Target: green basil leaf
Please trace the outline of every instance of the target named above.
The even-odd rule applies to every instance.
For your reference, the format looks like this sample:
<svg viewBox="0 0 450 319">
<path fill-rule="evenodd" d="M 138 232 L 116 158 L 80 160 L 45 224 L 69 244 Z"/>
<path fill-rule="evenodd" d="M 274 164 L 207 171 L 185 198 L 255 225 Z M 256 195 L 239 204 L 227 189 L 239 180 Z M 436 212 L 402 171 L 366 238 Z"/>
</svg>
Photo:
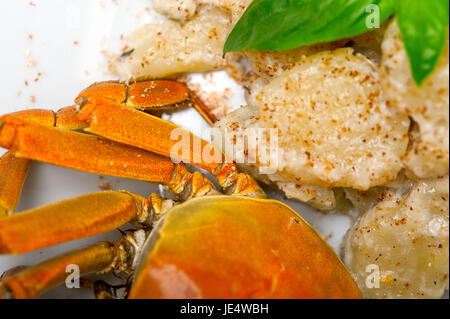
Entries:
<svg viewBox="0 0 450 319">
<path fill-rule="evenodd" d="M 416 83 L 420 86 L 423 82 L 433 71 L 438 62 L 444 48 L 448 31 L 449 17 L 449 0 L 395 0 L 395 7 L 398 23 L 400 28 L 407 53 L 410 61 L 413 77 Z"/>
<path fill-rule="evenodd" d="M 247 50 L 284 50 L 296 48 L 301 46 L 333 41 L 358 35 L 369 30 L 367 23 L 374 13 L 370 11 L 371 5 L 378 5 L 380 12 L 380 23 L 393 14 L 394 10 L 394 0 L 254 0 L 245 12 L 229 36 L 224 48 L 224 54 L 228 52 Z"/>
</svg>

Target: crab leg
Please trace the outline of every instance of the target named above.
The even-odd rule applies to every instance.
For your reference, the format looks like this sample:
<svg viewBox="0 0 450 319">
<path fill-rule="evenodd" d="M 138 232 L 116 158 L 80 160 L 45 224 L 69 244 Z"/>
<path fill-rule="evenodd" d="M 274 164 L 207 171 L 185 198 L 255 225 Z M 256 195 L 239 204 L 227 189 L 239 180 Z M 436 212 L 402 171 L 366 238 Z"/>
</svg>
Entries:
<svg viewBox="0 0 450 319">
<path fill-rule="evenodd" d="M 128 85 L 116 82 L 101 82 L 93 84 L 88 88 L 81 92 L 75 102 L 80 103 L 82 99 L 102 97 L 108 99 L 117 104 L 123 104 L 147 112 L 166 110 L 172 110 L 187 107 L 193 107 L 211 126 L 218 120 L 211 112 L 184 84 L 175 81 L 161 80 L 154 80 L 152 81 L 144 81 L 138 82 Z"/>
<path fill-rule="evenodd" d="M 67 277 L 67 265 L 75 265 L 79 267 L 79 276 L 94 272 L 101 273 L 112 272 L 116 273 L 125 272 L 129 274 L 136 269 L 146 237 L 145 231 L 141 229 L 134 232 L 122 232 L 122 239 L 118 242 L 109 242 L 101 243 L 57 257 L 22 271 L 19 266 L 13 269 L 18 271 L 12 271 L 3 278 L 0 277 L 0 298 L 34 298 L 62 283 Z M 81 204 L 81 209 L 86 212 L 89 205 L 90 216 L 83 222 L 86 230 L 91 225 L 97 228 L 104 222 L 111 224 L 132 218 L 142 225 L 151 227 L 174 206 L 174 202 L 169 199 L 164 199 L 153 193 L 147 200 L 135 194 L 121 192 L 101 192 L 42 207 L 30 224 L 27 219 L 21 222 L 29 223 L 25 226 L 16 225 L 19 232 L 15 234 L 26 238 L 25 232 L 31 228 L 36 229 L 36 220 L 40 219 L 39 224 L 45 224 L 44 218 L 51 220 L 56 217 L 61 219 L 56 209 L 60 207 L 62 211 L 74 209 L 73 218 L 80 212 L 80 207 L 74 207 L 77 203 Z M 48 231 L 43 231 L 38 226 L 39 241 L 45 241 L 44 237 L 52 239 L 54 234 Z M 67 231 L 74 233 L 71 226 L 68 230 L 64 222 L 54 228 L 57 235 Z M 108 287 L 101 285 L 96 287 L 100 296 L 108 296 Z M 118 200 L 118 205 L 114 205 L 111 199 Z M 75 228 L 81 229 L 75 220 Z M 108 207 L 113 209 L 108 212 Z M 84 237 L 87 232 L 82 232 Z M 138 212 L 132 212 L 136 208 Z M 106 208 L 101 204 L 106 204 Z"/>
<path fill-rule="evenodd" d="M 0 298 L 29 299 L 37 297 L 47 291 L 59 285 L 64 282 L 69 274 L 66 270 L 68 265 L 75 265 L 79 267 L 80 275 L 84 275 L 95 272 L 103 272 L 117 267 L 117 263 L 122 259 L 120 247 L 117 243 L 111 242 L 104 242 L 76 251 L 57 257 L 25 270 L 15 275 L 5 278 L 0 284 Z"/>
<path fill-rule="evenodd" d="M 0 133 L 0 146 L 14 151 L 16 156 L 35 160 L 93 173 L 124 177 L 158 183 L 166 183 L 171 181 L 174 164 L 166 158 L 125 145 L 112 142 L 98 137 L 56 128 L 49 127 L 16 119 L 5 123 Z"/>
<path fill-rule="evenodd" d="M 123 192 L 107 191 L 80 196 L 32 209 L 4 218 L 0 220 L 0 254 L 19 254 L 72 240 L 96 235 L 116 229 L 122 226 L 143 214 L 146 203 L 146 199 L 140 195 Z"/>
<path fill-rule="evenodd" d="M 198 196 L 218 194 L 211 182 L 198 172 L 191 174 L 183 164 L 176 165 L 167 158 L 142 150 L 94 136 L 41 125 L 9 115 L 4 121 L 0 133 L 0 146 L 14 150 L 15 157 L 22 157 L 89 172 L 142 180 L 165 185 L 183 199 Z M 123 212 L 121 202 L 116 198 L 125 196 L 130 203 L 130 196 L 119 193 L 105 193 L 101 195 L 91 195 L 62 202 L 8 217 L 0 220 L 0 253 L 19 253 L 78 238 L 85 237 L 115 229 L 131 220 L 139 212 L 133 200 Z M 136 194 L 137 202 L 142 202 Z M 92 214 L 97 211 L 98 215 Z M 66 209 L 64 214 L 62 208 Z"/>
<path fill-rule="evenodd" d="M 30 121 L 42 124 L 40 118 L 51 119 L 53 126 L 75 129 L 83 129 L 114 141 L 138 147 L 163 156 L 190 163 L 205 169 L 215 176 L 226 193 L 265 198 L 264 192 L 248 174 L 239 174 L 235 165 L 230 162 L 211 145 L 188 132 L 168 122 L 135 109 L 165 108 L 174 106 L 194 101 L 198 107 L 206 112 L 207 108 L 182 84 L 172 81 L 159 81 L 138 82 L 129 86 L 113 82 L 104 82 L 96 84 L 82 92 L 76 100 L 81 106 L 82 110 L 76 115 L 77 107 L 71 107 L 60 110 L 55 116 L 51 111 L 34 110 L 29 114 L 24 112 L 7 115 L 0 118 L 0 128 L 7 123 L 19 126 L 28 126 L 26 136 L 19 137 L 22 148 L 16 151 L 17 156 L 38 160 L 52 164 L 103 174 L 146 180 L 152 182 L 157 181 L 139 176 L 129 176 L 126 164 L 119 168 L 114 166 L 115 160 L 112 151 L 108 154 L 110 166 L 105 170 L 105 164 L 99 169 L 93 169 L 92 159 L 105 154 L 96 154 L 87 148 L 91 144 L 95 144 L 91 138 L 90 144 L 85 137 L 85 145 L 80 137 L 65 135 L 66 142 L 56 139 L 65 134 L 39 129 L 38 141 L 33 141 L 33 146 L 28 142 L 33 140 Z M 200 146 L 191 148 L 187 155 L 172 153 L 172 149 L 176 146 L 177 142 L 170 138 L 175 128 L 189 139 L 188 143 Z M 73 158 L 69 161 L 56 154 L 70 156 L 74 153 L 63 154 L 65 150 L 77 150 L 82 159 Z M 2 129 L 8 133 L 1 132 L 4 140 L 13 139 L 16 134 L 12 129 Z M 12 141 L 2 142 L 0 137 L 0 147 L 12 148 Z M 215 158 L 210 161 L 204 160 L 204 150 Z M 178 165 L 179 171 L 187 172 L 184 166 Z M 176 186 L 178 191 L 187 189 L 178 185 L 165 185 Z M 49 142 L 46 146 L 45 134 Z M 89 164 L 83 167 L 84 160 Z M 23 120 L 21 124 L 17 124 L 19 119 Z M 39 128 L 35 126 L 35 135 Z M 164 183 L 168 181 L 162 180 L 158 183 Z M 47 149 L 54 146 L 53 150 Z"/>
<path fill-rule="evenodd" d="M 210 162 L 203 160 L 203 151 L 214 152 L 215 148 L 207 142 L 171 123 L 137 110 L 143 111 L 175 108 L 185 105 L 192 105 L 206 120 L 212 126 L 217 120 L 205 105 L 181 83 L 173 81 L 156 80 L 138 82 L 128 86 L 115 82 L 106 82 L 96 83 L 80 93 L 75 102 L 82 106 L 79 119 L 85 121 L 90 126 L 85 130 L 116 141 L 137 147 L 198 166 L 205 169 L 217 177 L 220 185 L 230 194 L 244 195 L 264 198 L 265 194 L 252 177 L 246 174 L 239 174 L 235 165 L 222 155 Z M 176 143 L 171 137 L 175 129 L 179 132 L 183 132 L 190 140 L 190 154 L 178 156 L 172 152 Z M 199 144 L 198 148 L 192 147 Z"/>
<path fill-rule="evenodd" d="M 145 228 L 150 228 L 170 209 L 176 204 L 172 199 L 164 199 L 155 193 L 146 198 L 134 193 L 122 191 L 105 191 L 85 195 L 42 206 L 7 217 L 0 220 L 0 254 L 19 254 L 77 239 L 98 235 L 118 228 L 130 222 Z"/>
<path fill-rule="evenodd" d="M 0 158 L 0 218 L 10 215 L 15 210 L 29 166 L 29 160 L 15 157 L 12 152 L 7 152 Z"/>
<path fill-rule="evenodd" d="M 165 185 L 172 191 L 184 199 L 192 197 L 217 193 L 213 184 L 198 172 L 191 174 L 183 164 L 175 164 L 168 158 L 130 146 L 106 140 L 100 137 L 70 131 L 53 127 L 49 127 L 23 120 L 12 115 L 8 115 L 0 118 L 0 147 L 13 150 L 16 157 L 26 158 L 60 166 L 93 173 L 135 179 Z"/>
<path fill-rule="evenodd" d="M 228 193 L 258 197 L 265 197 L 264 192 L 250 176 L 245 174 L 239 174 L 235 165 L 229 161 L 209 143 L 195 136 L 191 133 L 171 123 L 123 104 L 119 104 L 110 99 L 96 97 L 96 98 L 84 98 L 78 117 L 90 125 L 84 130 L 104 137 L 114 141 L 130 145 L 181 161 L 189 163 L 202 168 L 216 176 L 220 184 Z M 172 135 L 185 136 L 187 140 L 182 146 L 188 148 L 190 152 L 176 152 L 181 143 Z M 210 158 L 205 159 L 205 152 L 210 155 L 214 153 Z"/>
</svg>

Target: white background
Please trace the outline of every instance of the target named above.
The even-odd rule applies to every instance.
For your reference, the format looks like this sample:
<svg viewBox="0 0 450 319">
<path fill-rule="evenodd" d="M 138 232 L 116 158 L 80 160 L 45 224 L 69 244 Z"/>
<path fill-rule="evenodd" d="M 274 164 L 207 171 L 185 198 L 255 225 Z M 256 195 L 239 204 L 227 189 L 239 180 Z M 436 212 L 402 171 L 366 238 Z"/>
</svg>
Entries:
<svg viewBox="0 0 450 319">
<path fill-rule="evenodd" d="M 120 52 L 121 43 L 119 39 L 121 34 L 125 35 L 144 23 L 163 21 L 165 19 L 144 8 L 151 8 L 151 0 L 118 1 L 104 0 L 33 0 L 35 6 L 29 5 L 30 1 L 20 0 L 10 1 L 0 0 L 0 10 L 2 16 L 0 27 L 1 50 L 0 55 L 0 71 L 3 75 L 0 81 L 0 102 L 1 114 L 29 108 L 46 108 L 56 110 L 64 106 L 72 105 L 74 97 L 84 88 L 94 82 L 115 78 L 106 72 L 106 59 L 101 51 Z M 38 163 L 32 163 L 17 211 L 25 210 L 55 201 L 91 192 L 99 191 L 99 176 Z M 339 254 L 343 235 L 352 222 L 349 217 L 334 215 L 324 215 L 298 202 L 284 200 L 310 222 L 328 241 Z M 18 256 L 0 256 L 0 273 L 16 265 L 33 265 L 50 257 L 91 242 L 117 237 L 117 231 L 92 238 L 81 240 Z M 106 177 L 107 181 L 115 185 L 117 189 L 125 189 L 147 196 L 152 192 L 158 191 L 158 187 L 146 183 L 110 177 Z M 192 131 L 197 132 L 206 125 L 196 113 L 190 110 L 185 110 L 172 116 L 171 120 Z M 46 294 L 45 298 L 68 298 L 91 297 L 91 292 L 81 289 L 69 289 L 61 287 Z M 211 88 L 215 90 L 233 85 L 222 71 L 216 74 L 217 88 Z M 232 102 L 236 108 L 245 102 L 242 97 L 242 90 L 236 89 Z M 274 192 L 268 192 L 272 198 L 283 199 L 281 194 Z M 34 59 L 37 65 L 27 66 L 30 59 Z M 37 76 L 38 72 L 44 72 L 45 76 Z M 35 96 L 35 103 L 31 103 L 31 96 Z M 28 87 L 23 83 L 29 81 Z M 35 77 L 40 79 L 34 82 Z"/>
</svg>

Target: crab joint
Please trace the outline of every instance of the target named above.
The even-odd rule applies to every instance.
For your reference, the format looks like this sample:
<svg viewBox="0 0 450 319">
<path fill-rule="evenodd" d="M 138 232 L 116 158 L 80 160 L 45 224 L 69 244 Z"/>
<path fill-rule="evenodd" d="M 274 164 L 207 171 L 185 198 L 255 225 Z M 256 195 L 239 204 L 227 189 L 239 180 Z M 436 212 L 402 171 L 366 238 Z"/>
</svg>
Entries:
<svg viewBox="0 0 450 319">
<path fill-rule="evenodd" d="M 245 196 L 264 199 L 266 195 L 264 191 L 258 184 L 249 174 L 239 173 L 235 165 L 235 164 L 228 162 L 224 155 L 224 161 L 213 173 L 216 177 L 220 185 L 224 190 L 225 193 L 229 195 L 236 195 Z"/>
<path fill-rule="evenodd" d="M 158 195 L 153 193 L 146 199 L 143 208 L 137 216 L 135 221 L 142 226 L 153 227 L 156 222 L 171 208 L 175 205 L 174 201 L 170 199 L 164 199 Z"/>
<path fill-rule="evenodd" d="M 126 266 L 121 269 L 114 268 L 120 272 L 123 271 L 129 274 L 133 274 L 139 264 L 140 257 L 141 257 L 144 246 L 149 233 L 142 229 L 137 230 L 121 231 L 122 237 L 120 244 L 121 250 L 126 259 Z"/>
<path fill-rule="evenodd" d="M 5 115 L 0 118 L 6 122 L 14 122 L 14 120 L 21 120 L 27 122 L 31 122 L 50 127 L 55 127 L 62 128 L 70 130 L 81 130 L 87 127 L 87 123 L 77 118 L 78 110 L 78 106 L 69 106 L 60 109 L 56 112 L 50 110 L 40 109 L 33 109 L 20 111 Z"/>
<path fill-rule="evenodd" d="M 123 285 L 116 285 L 118 286 L 111 285 L 101 280 L 91 280 L 84 278 L 80 278 L 80 283 L 81 287 L 86 288 L 93 290 L 95 295 L 95 299 L 122 299 L 126 297 L 128 285 L 127 284 Z M 118 291 L 125 289 L 125 291 L 122 295 L 118 296 Z"/>
<path fill-rule="evenodd" d="M 181 164 L 177 164 L 173 172 L 173 176 L 171 181 L 166 185 L 175 195 L 183 200 L 186 200 L 190 198 L 220 194 L 212 183 L 202 173 L 198 172 L 190 173 L 186 166 L 180 163 Z"/>
</svg>

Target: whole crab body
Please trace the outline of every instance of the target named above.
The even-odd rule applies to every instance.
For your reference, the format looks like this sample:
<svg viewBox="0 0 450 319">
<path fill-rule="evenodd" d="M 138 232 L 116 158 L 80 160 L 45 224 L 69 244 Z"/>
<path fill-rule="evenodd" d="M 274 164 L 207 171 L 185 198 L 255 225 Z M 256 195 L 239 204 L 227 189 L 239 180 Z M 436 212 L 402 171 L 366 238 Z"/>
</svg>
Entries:
<svg viewBox="0 0 450 319">
<path fill-rule="evenodd" d="M 170 159 L 175 141 L 171 139 L 171 132 L 179 127 L 150 114 L 155 111 L 192 106 L 211 124 L 216 120 L 201 101 L 181 83 L 160 80 L 139 82 L 128 85 L 112 82 L 97 83 L 82 92 L 76 100 L 76 105 L 59 111 L 29 110 L 0 116 L 0 146 L 9 150 L 0 162 L 0 254 L 19 254 L 65 242 L 111 231 L 132 221 L 137 230 L 123 232 L 122 241 L 100 243 L 60 256 L 37 265 L 5 274 L 0 286 L 0 298 L 34 298 L 65 281 L 67 264 L 79 265 L 81 275 L 97 272 L 126 273 L 130 275 L 125 296 L 131 298 L 360 298 L 361 294 L 348 271 L 326 242 L 293 210 L 281 202 L 266 199 L 264 192 L 251 176 L 238 172 L 234 164 L 224 156 L 212 163 L 199 159 L 194 148 L 189 153 L 175 154 L 176 164 Z M 14 214 L 30 159 L 93 173 L 141 180 L 166 186 L 176 199 L 164 199 L 154 193 L 147 198 L 125 191 L 107 191 L 85 195 Z M 91 282 L 84 280 L 83 285 L 93 287 L 99 298 L 115 297 L 114 289 L 101 281 Z M 191 173 L 182 162 L 202 168 L 216 177 L 221 191 L 199 171 Z M 207 141 L 199 140 L 202 148 L 215 149 Z M 198 138 L 186 131 L 192 141 Z"/>
</svg>

